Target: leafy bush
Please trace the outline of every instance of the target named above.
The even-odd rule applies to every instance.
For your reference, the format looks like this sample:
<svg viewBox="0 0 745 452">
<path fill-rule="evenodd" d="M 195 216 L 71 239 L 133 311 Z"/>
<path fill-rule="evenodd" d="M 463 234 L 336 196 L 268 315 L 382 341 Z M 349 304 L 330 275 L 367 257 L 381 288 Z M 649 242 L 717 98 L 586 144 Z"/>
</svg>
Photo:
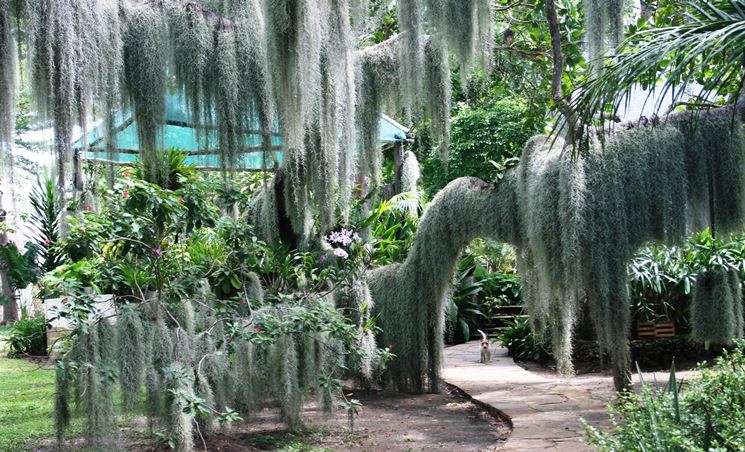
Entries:
<svg viewBox="0 0 745 452">
<path fill-rule="evenodd" d="M 639 322 L 655 321 L 663 319 L 674 320 L 679 331 L 687 331 L 689 327 L 688 311 L 691 303 L 691 293 L 697 274 L 709 270 L 737 271 L 741 279 L 745 274 L 745 268 L 743 264 L 745 256 L 745 237 L 735 236 L 725 240 L 713 236 L 709 229 L 690 237 L 687 241 L 679 246 L 668 247 L 657 245 L 642 249 L 629 264 L 630 282 L 629 286 L 633 319 Z"/>
<path fill-rule="evenodd" d="M 404 261 L 409 250 L 413 244 L 420 216 L 424 208 L 421 197 L 417 193 L 408 192 L 399 194 L 388 200 L 383 200 L 375 204 L 367 216 L 358 222 L 355 229 L 362 230 L 369 228 L 371 236 L 375 238 L 372 258 L 375 265 L 383 265 Z"/>
<path fill-rule="evenodd" d="M 666 390 L 652 389 L 642 381 L 641 394 L 627 393 L 617 404 L 609 406 L 612 428 L 607 431 L 586 426 L 590 442 L 600 450 L 606 451 L 685 450 L 745 450 L 745 401 L 742 390 L 745 384 L 745 342 L 740 341 L 732 352 L 726 352 L 718 358 L 714 368 L 700 368 L 701 375 L 679 389 L 674 367 Z"/>
<path fill-rule="evenodd" d="M 508 349 L 508 354 L 516 361 L 539 361 L 549 359 L 551 354 L 546 350 L 550 349 L 550 345 L 540 343 L 536 338 L 532 331 L 527 318 L 515 318 L 509 326 L 498 335 L 497 339 L 502 345 Z"/>
<path fill-rule="evenodd" d="M 458 264 L 458 270 L 455 277 L 453 292 L 447 312 L 447 338 L 450 343 L 460 343 L 468 341 L 472 332 L 481 326 L 484 322 L 488 321 L 489 317 L 480 304 L 477 296 L 482 290 L 481 282 L 473 277 L 474 266 L 472 256 L 465 256 Z"/>
<path fill-rule="evenodd" d="M 42 270 L 36 262 L 38 249 L 34 244 L 30 242 L 25 245 L 25 252 L 21 253 L 15 244 L 11 242 L 4 245 L 0 245 L 0 264 L 6 268 L 10 289 L 14 291 L 20 289 L 24 288 L 38 280 Z M 10 300 L 3 300 L 6 302 Z"/>
<path fill-rule="evenodd" d="M 423 186 L 428 194 L 433 194 L 442 188 L 449 182 L 461 176 L 475 176 L 487 180 L 497 180 L 504 169 L 499 167 L 507 160 L 519 156 L 523 147 L 529 138 L 540 131 L 537 126 L 528 119 L 526 101 L 508 98 L 497 101 L 490 105 L 482 108 L 471 108 L 463 104 L 451 121 L 451 141 L 447 166 L 442 164 L 439 150 L 435 149 L 425 156 L 419 156 L 422 163 Z"/>
<path fill-rule="evenodd" d="M 10 350 L 8 356 L 12 358 L 16 358 L 24 356 L 41 356 L 46 354 L 46 323 L 43 317 L 25 319 L 16 321 L 11 327 L 7 343 Z"/>
</svg>

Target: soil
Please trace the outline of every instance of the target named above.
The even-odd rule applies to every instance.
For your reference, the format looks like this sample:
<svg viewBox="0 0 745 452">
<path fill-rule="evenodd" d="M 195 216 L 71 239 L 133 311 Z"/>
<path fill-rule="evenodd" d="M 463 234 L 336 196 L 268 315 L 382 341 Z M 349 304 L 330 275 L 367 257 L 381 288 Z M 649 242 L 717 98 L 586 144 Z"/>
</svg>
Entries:
<svg viewBox="0 0 745 452">
<path fill-rule="evenodd" d="M 271 450 L 281 450 L 289 452 L 317 451 L 413 451 L 437 449 L 445 451 L 494 451 L 507 440 L 511 430 L 509 422 L 491 414 L 485 409 L 465 399 L 451 387 L 442 394 L 411 395 L 387 392 L 354 393 L 353 397 L 359 399 L 363 404 L 354 421 L 354 430 L 350 432 L 346 413 L 340 410 L 328 418 L 319 412 L 316 406 L 306 406 L 304 417 L 306 428 L 296 432 L 288 432 L 278 420 L 276 410 L 265 409 L 250 423 L 210 437 L 206 444 L 208 452 L 247 452 Z M 157 451 L 168 450 L 143 436 L 144 425 L 123 430 L 116 450 L 139 451 Z M 33 450 L 40 452 L 56 450 L 51 439 Z M 83 444 L 81 439 L 69 441 L 68 450 L 79 450 Z M 205 450 L 198 439 L 195 450 Z"/>
</svg>

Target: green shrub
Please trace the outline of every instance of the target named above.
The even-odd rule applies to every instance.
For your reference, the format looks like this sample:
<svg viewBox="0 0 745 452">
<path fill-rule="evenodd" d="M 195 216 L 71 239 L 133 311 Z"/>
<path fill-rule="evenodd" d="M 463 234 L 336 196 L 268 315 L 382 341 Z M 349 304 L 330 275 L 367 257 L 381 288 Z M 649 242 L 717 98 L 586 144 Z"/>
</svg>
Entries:
<svg viewBox="0 0 745 452">
<path fill-rule="evenodd" d="M 537 340 L 531 329 L 529 322 L 527 318 L 515 318 L 510 325 L 497 336 L 497 340 L 508 349 L 508 353 L 516 361 L 540 361 L 550 359 L 550 354 L 547 350 L 551 348 L 549 344 L 544 344 Z"/>
<path fill-rule="evenodd" d="M 732 352 L 726 352 L 719 358 L 713 368 L 700 368 L 701 376 L 693 379 L 680 389 L 675 378 L 674 365 L 666 391 L 653 389 L 642 382 L 641 394 L 630 393 L 609 407 L 612 427 L 607 431 L 586 426 L 589 441 L 601 451 L 633 451 L 666 450 L 671 451 L 694 450 L 745 450 L 745 400 L 742 389 L 745 385 L 745 342 L 740 341 Z"/>
<path fill-rule="evenodd" d="M 489 320 L 488 314 L 479 303 L 478 295 L 482 289 L 481 282 L 474 278 L 473 273 L 474 269 L 472 256 L 466 256 L 459 261 L 453 285 L 452 294 L 447 308 L 446 329 L 446 341 L 450 343 L 462 343 L 468 341 L 472 332 L 474 332 Z"/>
<path fill-rule="evenodd" d="M 10 350 L 8 356 L 12 358 L 16 358 L 28 355 L 33 356 L 41 356 L 46 354 L 46 323 L 44 317 L 37 317 L 35 318 L 19 320 L 12 325 L 10 329 L 10 334 L 7 340 L 7 343 Z"/>
<path fill-rule="evenodd" d="M 420 155 L 419 159 L 422 163 L 423 186 L 428 194 L 433 195 L 449 182 L 461 176 L 476 176 L 486 180 L 496 180 L 503 171 L 493 163 L 501 164 L 509 158 L 519 157 L 525 144 L 529 138 L 540 131 L 534 122 L 527 116 L 528 107 L 525 101 L 517 99 L 503 99 L 481 108 L 471 108 L 463 104 L 453 118 L 451 125 L 451 139 L 447 167 L 441 163 L 441 154 L 437 148 L 431 150 L 428 156 Z"/>
<path fill-rule="evenodd" d="M 678 246 L 651 245 L 640 250 L 629 264 L 628 268 L 630 277 L 629 288 L 633 319 L 638 322 L 649 322 L 669 319 L 675 322 L 677 332 L 682 333 L 689 333 L 698 326 L 690 323 L 694 311 L 703 322 L 699 322 L 698 328 L 705 328 L 711 324 L 710 317 L 715 314 L 721 314 L 722 310 L 711 310 L 712 305 L 707 302 L 697 305 L 691 303 L 698 288 L 699 300 L 703 295 L 704 284 L 696 284 L 708 281 L 707 276 L 712 272 L 728 272 L 733 279 L 732 288 L 735 292 L 739 292 L 739 284 L 733 281 L 745 277 L 745 269 L 743 265 L 745 254 L 745 236 L 737 235 L 722 238 L 714 236 L 710 230 L 706 229 L 689 237 L 686 241 Z M 738 338 L 742 333 L 739 311 L 742 300 L 737 296 L 737 302 L 731 300 L 732 315 L 735 321 L 734 329 L 723 329 L 721 323 L 717 324 L 715 329 L 726 344 L 731 337 Z"/>
</svg>

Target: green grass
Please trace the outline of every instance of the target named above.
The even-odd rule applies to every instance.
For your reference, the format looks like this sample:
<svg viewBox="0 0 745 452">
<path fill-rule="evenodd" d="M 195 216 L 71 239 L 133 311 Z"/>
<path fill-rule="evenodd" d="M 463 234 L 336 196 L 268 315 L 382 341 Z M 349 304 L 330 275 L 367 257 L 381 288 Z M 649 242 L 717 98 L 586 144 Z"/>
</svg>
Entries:
<svg viewBox="0 0 745 452">
<path fill-rule="evenodd" d="M 263 449 L 271 449 L 280 452 L 331 452 L 331 449 L 323 448 L 319 447 L 313 444 L 322 440 L 324 435 L 328 434 L 328 429 L 324 428 L 312 428 L 289 432 L 282 432 L 260 433 L 255 434 L 250 437 L 249 441 L 251 445 Z"/>
<path fill-rule="evenodd" d="M 55 389 L 55 373 L 53 368 L 32 363 L 23 359 L 10 359 L 6 357 L 8 351 L 4 341 L 9 335 L 10 327 L 0 327 L 0 452 L 28 450 L 37 440 L 54 436 L 53 411 L 53 397 Z M 70 432 L 81 432 L 80 420 L 73 420 Z"/>
<path fill-rule="evenodd" d="M 2 350 L 0 360 L 0 451 L 12 451 L 23 450 L 24 445 L 30 440 L 54 435 L 52 416 L 54 385 L 54 370 L 47 368 L 19 359 L 9 359 L 5 357 L 6 351 Z"/>
</svg>

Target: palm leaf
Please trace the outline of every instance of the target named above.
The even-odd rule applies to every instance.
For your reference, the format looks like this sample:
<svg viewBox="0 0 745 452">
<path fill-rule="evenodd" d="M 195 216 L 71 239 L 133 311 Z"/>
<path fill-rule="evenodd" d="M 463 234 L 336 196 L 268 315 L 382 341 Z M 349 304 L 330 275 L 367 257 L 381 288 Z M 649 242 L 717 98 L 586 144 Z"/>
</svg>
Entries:
<svg viewBox="0 0 745 452">
<path fill-rule="evenodd" d="M 599 112 L 605 112 L 605 117 L 617 115 L 622 105 L 628 106 L 632 89 L 639 85 L 648 91 L 648 100 L 655 94 L 660 94 L 653 108 L 658 113 L 664 101 L 672 99 L 673 105 L 680 101 L 694 83 L 703 82 L 698 94 L 699 101 L 702 105 L 710 102 L 720 94 L 722 86 L 732 86 L 741 79 L 745 57 L 745 0 L 717 0 L 709 1 L 685 2 L 687 12 L 684 23 L 680 25 L 641 30 L 627 39 L 614 57 L 610 58 L 603 71 L 596 77 L 581 85 L 574 94 L 571 104 L 583 126 L 591 125 Z M 704 80 L 696 80 L 694 76 L 695 70 L 712 65 L 714 71 Z M 658 85 L 660 75 L 663 83 Z"/>
</svg>

